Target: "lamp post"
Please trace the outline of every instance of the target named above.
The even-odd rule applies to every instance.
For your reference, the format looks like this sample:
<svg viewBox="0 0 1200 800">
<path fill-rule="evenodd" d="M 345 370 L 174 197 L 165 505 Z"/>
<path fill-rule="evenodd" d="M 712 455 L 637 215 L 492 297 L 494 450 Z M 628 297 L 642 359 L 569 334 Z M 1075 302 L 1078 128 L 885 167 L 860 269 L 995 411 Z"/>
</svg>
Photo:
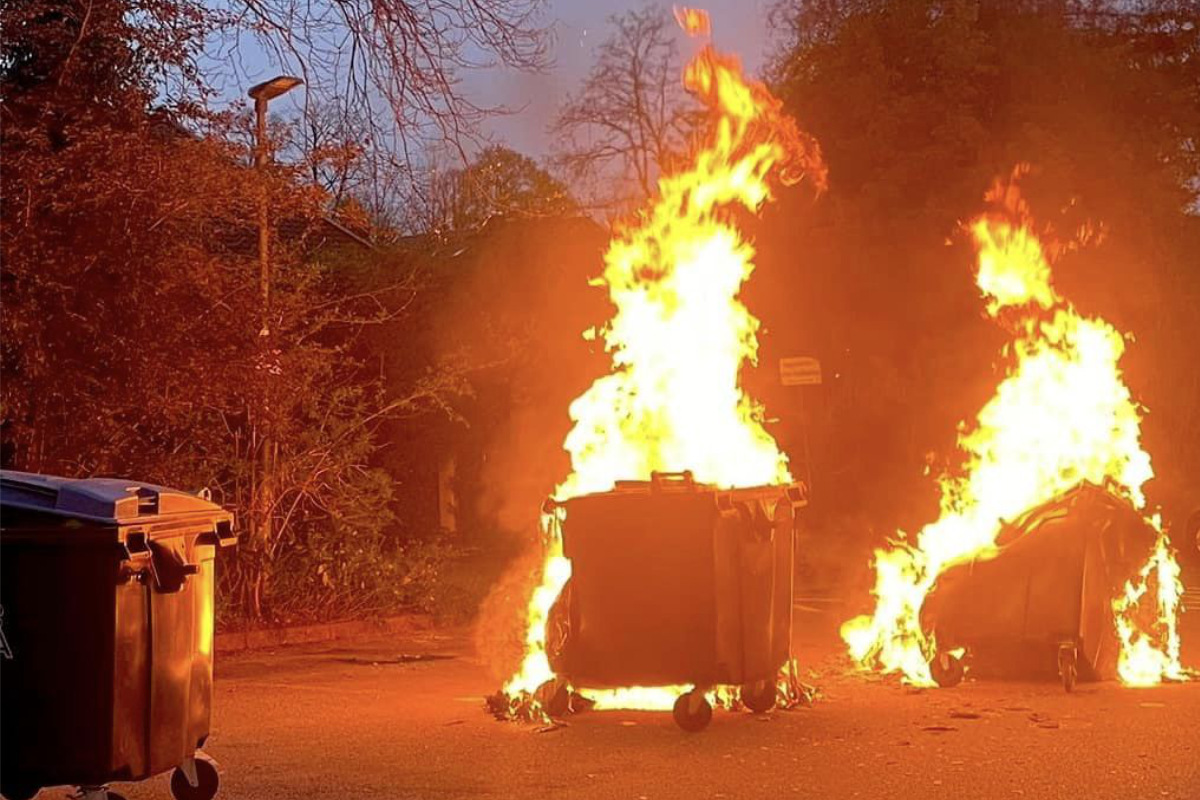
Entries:
<svg viewBox="0 0 1200 800">
<path fill-rule="evenodd" d="M 271 508 L 273 501 L 273 469 L 275 457 L 274 444 L 268 435 L 265 426 L 260 430 L 256 424 L 258 456 L 254 461 L 251 484 L 251 538 L 257 540 L 265 553 L 269 550 L 272 536 Z M 261 324 L 259 332 L 261 367 L 268 367 L 271 351 L 269 340 L 271 329 L 271 294 L 269 194 L 265 182 L 261 187 L 258 224 L 259 241 Z M 300 78 L 282 75 L 251 87 L 247 94 L 254 100 L 256 120 L 254 163 L 257 170 L 264 171 L 273 160 L 267 128 L 267 114 L 269 101 L 304 83 Z M 258 616 L 262 614 L 262 596 L 266 578 L 266 565 L 261 563 L 253 588 L 253 606 Z M 264 385 L 264 412 L 269 402 L 269 393 Z"/>
<path fill-rule="evenodd" d="M 301 79 L 293 76 L 280 75 L 250 88 L 247 95 L 254 100 L 256 120 L 255 149 L 255 167 L 261 170 L 266 168 L 271 160 L 271 152 L 267 129 L 267 114 L 269 101 L 304 83 Z M 270 336 L 270 273 L 269 254 L 270 244 L 267 194 L 264 189 L 259 211 L 259 236 L 260 290 L 262 318 L 261 337 Z"/>
</svg>

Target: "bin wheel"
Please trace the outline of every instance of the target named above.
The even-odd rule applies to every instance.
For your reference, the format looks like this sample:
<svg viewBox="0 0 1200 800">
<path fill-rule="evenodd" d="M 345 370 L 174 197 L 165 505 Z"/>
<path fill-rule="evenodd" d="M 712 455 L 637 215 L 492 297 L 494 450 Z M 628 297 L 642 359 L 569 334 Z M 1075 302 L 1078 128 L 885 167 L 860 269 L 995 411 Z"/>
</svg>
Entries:
<svg viewBox="0 0 1200 800">
<path fill-rule="evenodd" d="M 752 712 L 760 714 L 768 712 L 776 706 L 776 687 L 772 681 L 759 681 L 743 685 L 740 690 L 740 698 L 743 705 Z"/>
<path fill-rule="evenodd" d="M 202 758 L 196 758 L 194 762 L 197 780 L 197 785 L 192 786 L 182 768 L 176 768 L 172 773 L 170 783 L 171 794 L 177 800 L 211 800 L 216 796 L 219 786 L 219 776 L 215 766 L 209 761 Z"/>
<path fill-rule="evenodd" d="M 965 670 L 961 659 L 949 652 L 941 651 L 930 661 L 931 676 L 940 688 L 951 688 L 960 684 L 964 678 Z"/>
<path fill-rule="evenodd" d="M 673 708 L 673 717 L 677 725 L 682 729 L 689 732 L 698 732 L 706 728 L 711 721 L 713 712 L 712 706 L 701 692 L 694 690 L 680 696 L 676 701 Z"/>
<path fill-rule="evenodd" d="M 1064 670 L 1062 676 L 1062 680 L 1065 691 L 1072 692 L 1077 682 L 1077 666 L 1071 665 Z"/>
<path fill-rule="evenodd" d="M 1074 644 L 1060 646 L 1058 658 L 1059 666 L 1059 672 L 1065 692 L 1072 692 L 1076 684 L 1078 676 L 1078 650 Z"/>
</svg>

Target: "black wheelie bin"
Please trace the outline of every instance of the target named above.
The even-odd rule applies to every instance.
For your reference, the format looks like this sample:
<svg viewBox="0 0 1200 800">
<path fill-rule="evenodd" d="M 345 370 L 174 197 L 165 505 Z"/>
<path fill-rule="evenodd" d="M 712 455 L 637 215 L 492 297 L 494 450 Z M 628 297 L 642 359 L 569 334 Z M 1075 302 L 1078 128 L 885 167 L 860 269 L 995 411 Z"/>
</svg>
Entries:
<svg viewBox="0 0 1200 800">
<path fill-rule="evenodd" d="M 961 681 L 965 664 L 950 651 L 964 649 L 973 673 L 984 677 L 1017 678 L 1059 677 L 1069 692 L 1078 679 L 1101 680 L 1115 678 L 1119 647 L 1111 604 L 1127 581 L 1135 576 L 1154 548 L 1158 533 L 1127 500 L 1086 482 L 1027 513 L 1002 530 L 995 555 L 958 564 L 944 571 L 922 608 L 922 626 L 934 634 L 938 650 L 931 663 L 933 678 L 944 687 Z"/>
<path fill-rule="evenodd" d="M 696 689 L 680 696 L 673 711 L 676 722 L 686 730 L 702 730 L 711 719 L 712 710 L 704 695 L 707 689 L 718 686 L 738 687 L 742 704 L 757 712 L 775 706 L 778 677 L 790 660 L 795 512 L 808 501 L 802 484 L 722 490 L 696 482 L 686 473 L 653 475 L 651 481 L 621 481 L 612 491 L 572 498 L 561 505 L 564 555 L 571 560 L 572 574 L 549 620 L 549 654 L 554 670 L 574 687 L 599 689 L 632 686 L 692 685 Z"/>
<path fill-rule="evenodd" d="M 232 516 L 202 496 L 122 479 L 69 479 L 0 470 L 0 599 L 5 652 L 0 659 L 0 791 L 10 800 L 25 800 L 46 785 L 81 786 L 86 796 L 103 797 L 107 782 L 140 780 L 173 769 L 171 792 L 180 800 L 207 800 L 217 794 L 218 774 L 210 761 L 196 756 L 209 734 L 213 677 L 215 551 L 235 542 Z"/>
</svg>

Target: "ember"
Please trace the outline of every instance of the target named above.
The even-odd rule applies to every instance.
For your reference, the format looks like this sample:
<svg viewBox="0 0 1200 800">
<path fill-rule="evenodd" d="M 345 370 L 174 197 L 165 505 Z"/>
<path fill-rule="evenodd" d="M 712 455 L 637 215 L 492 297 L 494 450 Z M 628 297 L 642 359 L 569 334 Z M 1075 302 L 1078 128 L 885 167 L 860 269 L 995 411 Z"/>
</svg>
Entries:
<svg viewBox="0 0 1200 800">
<path fill-rule="evenodd" d="M 740 388 L 738 378 L 743 364 L 756 362 L 758 322 L 737 296 L 752 271 L 754 250 L 735 225 L 732 211 L 739 207 L 755 213 L 770 197 L 770 180 L 793 184 L 806 176 L 818 190 L 825 186 L 825 170 L 816 141 L 802 133 L 763 84 L 746 80 L 736 59 L 705 45 L 685 69 L 684 83 L 707 107 L 712 117 L 707 137 L 694 148 L 687 168 L 658 180 L 658 196 L 633 219 L 618 227 L 607 252 L 600 284 L 606 287 L 617 312 L 598 333 L 612 357 L 612 372 L 596 381 L 569 409 L 575 424 L 565 442 L 574 469 L 556 490 L 543 518 L 546 552 L 541 581 L 529 601 L 524 663 L 503 689 L 515 712 L 541 717 L 546 703 L 536 692 L 556 676 L 547 653 L 548 619 L 573 570 L 564 554 L 562 532 L 568 499 L 611 490 L 622 480 L 650 480 L 655 473 L 691 473 L 698 482 L 725 489 L 791 483 L 787 460 L 763 425 L 763 409 Z M 585 693 L 601 708 L 669 708 L 689 686 L 625 687 Z M 681 9 L 676 16 L 689 35 L 708 34 L 708 17 L 703 11 Z"/>
<path fill-rule="evenodd" d="M 1146 504 L 1141 486 L 1153 476 L 1149 455 L 1140 447 L 1140 409 L 1123 380 L 1119 366 L 1126 338 L 1106 320 L 1082 316 L 1051 284 L 1051 259 L 1037 233 L 1015 182 L 1027 168 L 1019 168 L 1010 182 L 998 182 L 986 198 L 997 207 L 968 226 L 978 251 L 977 282 L 987 300 L 987 312 L 1013 332 L 1013 341 L 1005 352 L 1013 363 L 991 399 L 979 413 L 975 427 L 959 436 L 966 459 L 962 475 L 941 477 L 941 518 L 922 529 L 913 544 L 901 539 L 892 550 L 876 551 L 875 613 L 850 620 L 841 629 L 851 655 L 861 666 L 902 673 L 906 681 L 925 687 L 935 683 L 930 660 L 944 657 L 919 621 L 922 608 L 938 577 L 955 563 L 993 557 L 1005 523 L 1085 482 L 1105 486 L 1139 510 Z M 1176 621 L 1179 594 L 1178 567 L 1156 517 L 1146 521 L 1158 532 L 1158 541 L 1145 567 L 1113 605 L 1121 646 L 1119 674 L 1124 682 L 1144 685 L 1182 677 Z M 1147 592 L 1147 580 L 1154 585 L 1153 603 L 1134 610 Z"/>
</svg>

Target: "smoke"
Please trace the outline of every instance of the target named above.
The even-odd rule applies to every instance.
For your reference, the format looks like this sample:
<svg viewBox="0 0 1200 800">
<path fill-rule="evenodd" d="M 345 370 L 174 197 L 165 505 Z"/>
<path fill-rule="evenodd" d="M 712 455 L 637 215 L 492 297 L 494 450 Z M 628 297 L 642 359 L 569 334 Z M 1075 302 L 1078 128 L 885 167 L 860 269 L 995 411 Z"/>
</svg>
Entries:
<svg viewBox="0 0 1200 800">
<path fill-rule="evenodd" d="M 539 577 L 542 553 L 538 523 L 541 505 L 571 468 L 562 444 L 571 426 L 568 410 L 571 401 L 607 369 L 607 357 L 581 335 L 584 330 L 603 321 L 608 314 L 603 293 L 588 284 L 601 270 L 601 255 L 608 238 L 603 228 L 584 218 L 492 220 L 451 252 L 456 254 L 441 267 L 444 273 L 435 326 L 442 359 L 465 360 L 474 395 L 459 411 L 464 419 L 445 446 L 455 461 L 455 484 L 458 537 L 487 553 L 493 564 L 512 559 L 481 605 L 476 626 L 477 649 L 499 679 L 511 674 L 523 652 L 524 616 L 529 593 Z"/>
</svg>

